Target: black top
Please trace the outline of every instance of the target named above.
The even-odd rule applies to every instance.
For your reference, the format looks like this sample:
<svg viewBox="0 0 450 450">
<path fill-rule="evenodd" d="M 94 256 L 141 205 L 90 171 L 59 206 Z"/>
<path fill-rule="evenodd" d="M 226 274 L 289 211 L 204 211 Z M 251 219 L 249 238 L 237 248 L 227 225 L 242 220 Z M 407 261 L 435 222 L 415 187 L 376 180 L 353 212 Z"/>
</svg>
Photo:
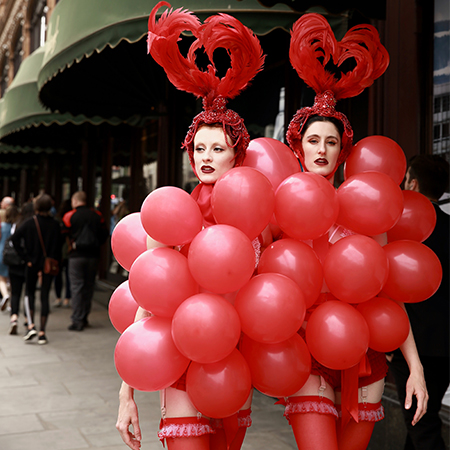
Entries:
<svg viewBox="0 0 450 450">
<path fill-rule="evenodd" d="M 88 248 L 81 249 L 76 247 L 71 250 L 68 255 L 69 258 L 78 257 L 99 257 L 100 253 L 100 245 L 105 242 L 109 234 L 102 214 L 97 210 L 96 210 L 83 205 L 66 213 L 63 218 L 63 234 L 69 237 L 71 241 L 76 243 L 77 238 L 80 234 L 84 226 L 88 227 L 96 238 L 97 245 L 93 245 Z"/>
<path fill-rule="evenodd" d="M 443 271 L 443 275 L 441 285 L 435 294 L 427 300 L 417 303 L 406 303 L 405 306 L 408 313 L 419 355 L 425 356 L 442 357 L 449 357 L 449 346 L 450 336 L 449 331 L 450 323 L 450 316 L 449 305 L 450 301 L 449 284 L 449 276 L 450 270 L 449 263 L 450 233 L 449 222 L 450 216 L 443 212 L 437 204 L 434 204 L 437 216 L 436 226 L 433 232 L 429 238 L 422 243 L 427 246 L 435 252 L 441 263 Z"/>
<path fill-rule="evenodd" d="M 31 262 L 33 267 L 38 270 L 42 270 L 44 262 L 44 256 L 34 217 L 31 217 L 18 226 L 11 239 L 16 250 L 25 262 Z M 37 214 L 37 218 L 48 257 L 61 261 L 61 253 L 62 243 L 60 226 L 58 222 L 50 216 L 45 216 Z M 23 243 L 24 247 L 22 247 L 21 242 Z"/>
</svg>

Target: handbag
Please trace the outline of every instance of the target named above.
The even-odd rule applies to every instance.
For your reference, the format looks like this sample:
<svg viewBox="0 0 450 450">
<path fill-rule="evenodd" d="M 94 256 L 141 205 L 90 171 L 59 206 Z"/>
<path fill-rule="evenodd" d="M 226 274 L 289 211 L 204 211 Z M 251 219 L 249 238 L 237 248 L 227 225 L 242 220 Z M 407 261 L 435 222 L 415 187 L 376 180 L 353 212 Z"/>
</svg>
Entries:
<svg viewBox="0 0 450 450">
<path fill-rule="evenodd" d="M 46 274 L 54 276 L 58 274 L 59 272 L 59 264 L 58 260 L 55 259 L 47 256 L 47 255 L 43 240 L 39 224 L 36 216 L 34 216 L 34 218 L 36 225 L 40 241 L 44 256 L 44 265 L 43 272 Z"/>
<path fill-rule="evenodd" d="M 23 260 L 22 259 L 17 252 L 12 242 L 12 238 L 11 236 L 6 239 L 4 248 L 3 253 L 3 263 L 6 265 L 11 266 L 15 266 L 23 264 Z"/>
</svg>

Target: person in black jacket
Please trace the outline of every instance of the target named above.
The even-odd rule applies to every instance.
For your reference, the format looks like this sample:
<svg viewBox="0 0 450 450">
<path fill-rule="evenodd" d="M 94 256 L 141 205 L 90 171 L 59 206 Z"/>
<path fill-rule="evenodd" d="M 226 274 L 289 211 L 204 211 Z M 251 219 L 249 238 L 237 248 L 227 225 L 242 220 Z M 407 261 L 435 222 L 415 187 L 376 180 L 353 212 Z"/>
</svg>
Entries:
<svg viewBox="0 0 450 450">
<path fill-rule="evenodd" d="M 72 294 L 72 322 L 68 329 L 72 331 L 82 331 L 87 324 L 93 295 L 100 253 L 100 246 L 107 240 L 108 232 L 104 219 L 100 212 L 86 205 L 86 194 L 82 190 L 72 194 L 71 203 L 73 209 L 63 216 L 63 233 L 71 238 L 72 248 L 68 255 L 69 276 Z"/>
<path fill-rule="evenodd" d="M 49 215 L 52 204 L 52 200 L 50 196 L 45 193 L 36 198 L 34 204 L 36 215 L 28 219 L 21 224 L 14 233 L 12 239 L 13 244 L 17 252 L 26 263 L 26 294 L 25 307 L 27 315 L 28 325 L 28 330 L 24 337 L 25 342 L 31 340 L 38 334 L 38 344 L 47 344 L 47 338 L 45 334 L 45 330 L 49 311 L 49 294 L 53 276 L 43 272 L 44 262 L 44 254 L 38 232 L 36 219 L 38 224 L 42 237 L 47 256 L 59 260 L 61 256 L 61 236 L 59 223 Z M 41 314 L 40 329 L 39 334 L 36 330 L 34 322 L 35 299 L 35 295 L 39 272 L 42 272 L 42 280 L 40 297 L 41 303 Z"/>
<path fill-rule="evenodd" d="M 415 408 L 414 405 L 409 409 L 402 408 L 408 432 L 404 450 L 445 450 L 445 444 L 441 434 L 442 424 L 439 414 L 444 396 L 450 382 L 450 358 L 449 345 L 450 313 L 449 306 L 450 302 L 449 281 L 450 216 L 439 207 L 438 200 L 448 187 L 449 177 L 449 163 L 438 155 L 417 155 L 410 160 L 405 181 L 405 190 L 413 190 L 426 196 L 433 204 L 436 211 L 437 221 L 433 233 L 422 243 L 434 251 L 442 264 L 443 276 L 440 287 L 432 297 L 425 301 L 417 303 L 406 303 L 405 305 L 410 321 L 420 359 L 423 366 L 429 396 L 427 412 L 414 427 L 411 423 Z M 406 380 L 409 374 L 409 369 L 400 352 L 396 351 L 389 366 L 394 376 L 401 404 L 404 405 Z"/>
</svg>

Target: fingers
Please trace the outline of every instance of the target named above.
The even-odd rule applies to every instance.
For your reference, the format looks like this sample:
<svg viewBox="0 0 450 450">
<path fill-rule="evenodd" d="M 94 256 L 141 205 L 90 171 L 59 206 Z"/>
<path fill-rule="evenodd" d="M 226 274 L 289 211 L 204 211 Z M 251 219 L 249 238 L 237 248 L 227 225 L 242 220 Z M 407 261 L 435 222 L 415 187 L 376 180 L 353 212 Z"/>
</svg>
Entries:
<svg viewBox="0 0 450 450">
<path fill-rule="evenodd" d="M 413 418 L 412 425 L 414 426 L 423 416 L 426 412 L 427 411 L 428 395 L 427 391 L 423 391 L 419 391 L 416 395 L 417 403 L 417 407 L 416 412 Z"/>
<path fill-rule="evenodd" d="M 127 446 L 133 450 L 139 450 L 141 446 L 141 434 L 138 422 L 137 427 L 138 431 L 135 435 L 129 431 L 128 426 L 130 426 L 118 420 L 116 424 L 116 427 L 122 439 Z M 135 426 L 133 424 L 133 429 L 136 430 Z"/>
</svg>

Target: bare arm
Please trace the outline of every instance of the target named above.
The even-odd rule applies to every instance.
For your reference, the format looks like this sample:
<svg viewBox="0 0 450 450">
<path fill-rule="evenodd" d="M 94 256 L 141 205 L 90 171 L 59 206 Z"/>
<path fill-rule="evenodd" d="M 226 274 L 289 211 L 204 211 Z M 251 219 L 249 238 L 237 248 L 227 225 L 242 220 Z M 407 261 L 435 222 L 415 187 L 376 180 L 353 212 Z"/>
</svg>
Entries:
<svg viewBox="0 0 450 450">
<path fill-rule="evenodd" d="M 133 450 L 138 450 L 141 446 L 142 435 L 139 423 L 138 409 L 134 397 L 134 389 L 124 382 L 123 381 L 119 393 L 119 405 L 118 418 L 116 423 L 116 427 L 120 434 L 125 444 Z M 151 313 L 140 307 L 139 307 L 135 316 L 135 322 L 143 318 L 151 316 Z M 147 249 L 165 246 L 147 236 Z M 133 434 L 130 430 L 131 425 L 133 428 Z"/>
<path fill-rule="evenodd" d="M 428 394 L 423 369 L 417 350 L 411 327 L 410 326 L 409 334 L 406 340 L 400 348 L 410 370 L 410 374 L 406 386 L 406 390 L 405 409 L 410 409 L 412 404 L 412 396 L 415 395 L 417 400 L 417 408 L 412 423 L 414 426 L 423 416 L 427 410 Z M 399 304 L 405 309 L 403 304 Z"/>
<path fill-rule="evenodd" d="M 133 450 L 137 450 L 140 448 L 142 435 L 139 423 L 138 409 L 134 399 L 134 389 L 124 382 L 123 381 L 119 393 L 119 405 L 118 418 L 116 423 L 116 427 L 120 434 L 125 444 Z M 136 321 L 151 315 L 149 312 L 140 307 L 139 307 L 136 313 L 135 320 Z M 130 430 L 130 424 L 133 428 L 133 434 Z"/>
</svg>

